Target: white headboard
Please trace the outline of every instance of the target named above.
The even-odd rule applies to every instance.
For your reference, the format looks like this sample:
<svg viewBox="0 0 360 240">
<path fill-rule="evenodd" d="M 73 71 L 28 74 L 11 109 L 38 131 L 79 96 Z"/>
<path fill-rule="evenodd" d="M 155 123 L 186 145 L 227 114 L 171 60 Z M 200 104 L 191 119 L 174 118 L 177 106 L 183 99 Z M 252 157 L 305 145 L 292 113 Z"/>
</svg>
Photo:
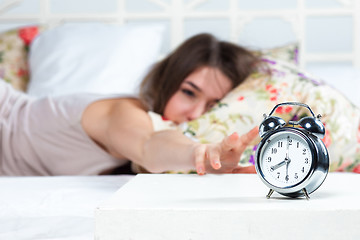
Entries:
<svg viewBox="0 0 360 240">
<path fill-rule="evenodd" d="M 119 24 L 129 23 L 162 22 L 168 26 L 165 46 L 163 50 L 164 54 L 175 47 L 186 38 L 199 32 L 210 32 L 223 39 L 254 48 L 269 48 L 296 41 L 300 43 L 300 63 L 303 67 L 310 63 L 323 62 L 344 62 L 360 68 L 360 1 L 353 0 L 233 0 L 0 0 L 0 28 L 7 28 L 14 25 L 23 25 L 35 23 L 43 23 L 55 25 L 65 21 L 100 21 Z"/>
</svg>

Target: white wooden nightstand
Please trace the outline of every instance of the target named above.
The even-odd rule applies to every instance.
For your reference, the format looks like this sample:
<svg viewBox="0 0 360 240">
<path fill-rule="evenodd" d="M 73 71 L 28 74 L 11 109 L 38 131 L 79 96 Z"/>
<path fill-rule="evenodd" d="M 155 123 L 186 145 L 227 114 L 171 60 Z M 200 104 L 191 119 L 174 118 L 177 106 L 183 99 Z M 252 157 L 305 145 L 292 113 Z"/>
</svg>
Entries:
<svg viewBox="0 0 360 240">
<path fill-rule="evenodd" d="M 293 239 L 360 239 L 360 175 L 348 173 L 330 173 L 321 187 L 311 195 L 309 202 L 304 198 L 290 199 L 275 193 L 270 199 L 265 199 L 268 190 L 256 174 L 242 174 L 206 175 L 142 174 L 138 175 L 117 191 L 113 197 L 99 206 L 96 210 L 95 221 L 96 219 L 95 239 L 157 239 L 264 239 L 268 240 Z"/>
</svg>

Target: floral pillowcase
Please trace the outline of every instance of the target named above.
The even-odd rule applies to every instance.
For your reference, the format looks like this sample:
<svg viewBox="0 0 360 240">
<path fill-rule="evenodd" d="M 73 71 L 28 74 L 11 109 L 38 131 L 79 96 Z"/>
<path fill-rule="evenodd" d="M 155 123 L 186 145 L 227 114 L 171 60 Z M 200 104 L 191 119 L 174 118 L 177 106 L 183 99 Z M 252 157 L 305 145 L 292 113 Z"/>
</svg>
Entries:
<svg viewBox="0 0 360 240">
<path fill-rule="evenodd" d="M 284 62 L 293 63 L 291 64 L 298 65 L 299 63 L 299 44 L 297 43 L 292 43 L 279 47 L 269 49 L 265 49 L 257 51 L 253 51 L 254 54 L 263 57 L 280 60 Z"/>
<path fill-rule="evenodd" d="M 199 118 L 176 127 L 183 131 L 183 133 L 196 141 L 207 143 L 218 142 L 235 131 L 241 136 L 262 122 L 264 113 L 269 114 L 275 105 L 282 102 L 301 102 L 309 105 L 315 114 L 321 114 L 326 131 L 323 141 L 328 149 L 330 157 L 330 171 L 351 171 L 360 173 L 360 110 L 340 93 L 323 82 L 307 73 L 299 70 L 295 65 L 282 62 L 278 60 L 264 59 L 268 64 L 271 74 L 260 71 L 251 75 L 245 82 L 234 89 L 214 108 Z M 293 106 L 278 107 L 274 115 L 281 117 L 286 121 L 298 119 L 310 114 L 306 109 Z M 260 137 L 248 146 L 241 158 L 239 164 L 245 166 L 254 164 L 254 156 Z M 171 122 L 162 120 L 160 116 L 150 113 L 155 130 L 159 130 L 175 127 Z"/>
<path fill-rule="evenodd" d="M 25 91 L 29 80 L 29 71 L 27 58 L 28 54 L 29 46 L 32 41 L 43 29 L 42 27 L 34 26 L 27 26 L 7 31 L 0 34 L 0 77 L 10 84 L 16 89 L 23 91 Z"/>
</svg>

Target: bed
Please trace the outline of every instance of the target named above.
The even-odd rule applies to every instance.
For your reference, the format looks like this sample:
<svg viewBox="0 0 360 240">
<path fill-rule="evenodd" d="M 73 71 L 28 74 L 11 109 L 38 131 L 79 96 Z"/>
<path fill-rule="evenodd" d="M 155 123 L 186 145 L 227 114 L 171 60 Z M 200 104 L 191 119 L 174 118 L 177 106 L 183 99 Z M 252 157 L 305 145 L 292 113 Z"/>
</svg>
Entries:
<svg viewBox="0 0 360 240">
<path fill-rule="evenodd" d="M 315 75 L 334 88 L 356 107 L 360 107 L 360 40 L 360 5 L 359 1 L 335 0 L 322 1 L 308 0 L 279 0 L 275 1 L 257 0 L 250 1 L 242 0 L 194 0 L 190 1 L 174 0 L 110 0 L 106 1 L 66 0 L 9 0 L 0 2 L 0 25 L 1 35 L 0 50 L 3 51 L 0 75 L 22 90 L 35 97 L 51 94 L 58 95 L 81 91 L 131 95 L 136 93 L 137 86 L 146 72 L 153 63 L 169 52 L 185 39 L 199 32 L 209 32 L 222 39 L 238 43 L 257 51 L 266 51 L 286 59 L 290 56 L 298 68 Z M 94 239 L 94 210 L 133 176 L 126 175 L 112 176 L 10 177 L 0 177 L 1 194 L 0 205 L 0 239 Z M 110 54 L 113 58 L 113 62 L 105 62 Z M 128 81 L 110 81 L 112 79 L 128 79 Z M 80 35 L 73 35 L 78 29 L 82 31 Z M 69 64 L 69 59 L 81 59 Z M 101 77 L 110 80 L 97 81 Z"/>
<path fill-rule="evenodd" d="M 122 175 L 118 176 L 86 176 L 32 177 L 4 177 L 0 178 L 1 199 L 0 202 L 0 239 L 75 239 L 93 239 L 94 233 L 94 212 L 96 207 L 103 201 L 111 197 L 113 193 L 128 181 L 134 177 L 130 175 Z"/>
</svg>

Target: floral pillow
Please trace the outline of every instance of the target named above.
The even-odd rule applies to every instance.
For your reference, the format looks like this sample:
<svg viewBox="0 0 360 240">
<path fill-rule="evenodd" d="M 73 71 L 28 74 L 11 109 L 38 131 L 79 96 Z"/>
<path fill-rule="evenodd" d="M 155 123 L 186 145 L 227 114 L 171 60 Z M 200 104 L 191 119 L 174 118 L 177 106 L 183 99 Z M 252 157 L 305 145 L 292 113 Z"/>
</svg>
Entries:
<svg viewBox="0 0 360 240">
<path fill-rule="evenodd" d="M 23 91 L 25 91 L 29 80 L 29 71 L 27 58 L 28 54 L 29 46 L 32 41 L 38 34 L 43 28 L 39 28 L 38 26 L 27 26 L 0 33 L 0 77 L 10 84 L 16 89 Z"/>
<path fill-rule="evenodd" d="M 261 50 L 257 51 L 253 51 L 254 54 L 260 56 L 279 60 L 297 65 L 299 64 L 299 60 L 300 56 L 299 55 L 299 47 L 298 43 L 292 43 L 279 47 L 268 49 Z"/>
<path fill-rule="evenodd" d="M 264 59 L 268 63 L 271 74 L 261 71 L 252 74 L 245 82 L 234 89 L 211 110 L 197 119 L 178 126 L 187 136 L 203 143 L 218 142 L 235 131 L 242 135 L 262 122 L 264 113 L 269 114 L 275 105 L 279 103 L 293 101 L 305 103 L 310 106 L 314 113 L 323 115 L 322 120 L 327 131 L 323 140 L 328 149 L 330 158 L 330 171 L 351 171 L 360 173 L 360 110 L 349 101 L 340 93 L 323 82 L 307 73 L 299 70 L 296 66 L 276 60 Z M 310 114 L 306 109 L 293 106 L 283 106 L 276 109 L 275 115 L 281 117 L 286 121 L 298 119 Z M 254 156 L 260 137 L 248 146 L 241 158 L 239 164 L 245 166 L 254 164 Z M 160 116 L 150 113 L 155 130 L 158 130 L 175 127 L 171 122 L 162 120 Z"/>
</svg>

